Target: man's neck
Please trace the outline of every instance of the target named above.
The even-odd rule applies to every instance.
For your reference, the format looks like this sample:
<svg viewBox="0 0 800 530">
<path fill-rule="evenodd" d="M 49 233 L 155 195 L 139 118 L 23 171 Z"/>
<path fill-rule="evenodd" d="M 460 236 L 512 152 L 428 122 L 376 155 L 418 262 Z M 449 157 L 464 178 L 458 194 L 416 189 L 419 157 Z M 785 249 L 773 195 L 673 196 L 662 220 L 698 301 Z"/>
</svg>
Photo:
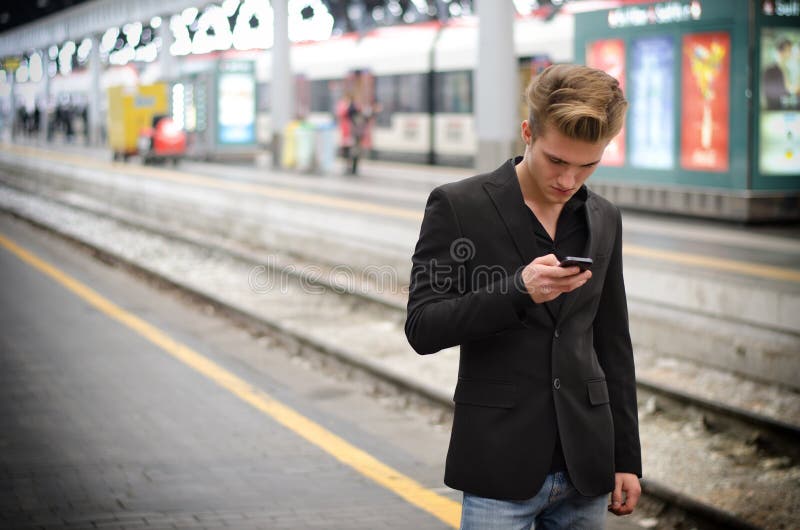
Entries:
<svg viewBox="0 0 800 530">
<path fill-rule="evenodd" d="M 550 203 L 542 198 L 537 196 L 534 186 L 531 185 L 531 180 L 526 177 L 524 172 L 517 171 L 517 175 L 524 202 L 533 213 L 548 233 L 554 240 L 558 219 L 564 207 L 564 203 Z"/>
<path fill-rule="evenodd" d="M 560 215 L 563 209 L 564 204 L 553 205 L 549 205 L 546 207 L 542 207 L 541 204 L 527 199 L 524 201 L 528 207 L 534 214 L 538 220 L 546 230 L 551 239 L 555 240 L 557 224 Z"/>
</svg>

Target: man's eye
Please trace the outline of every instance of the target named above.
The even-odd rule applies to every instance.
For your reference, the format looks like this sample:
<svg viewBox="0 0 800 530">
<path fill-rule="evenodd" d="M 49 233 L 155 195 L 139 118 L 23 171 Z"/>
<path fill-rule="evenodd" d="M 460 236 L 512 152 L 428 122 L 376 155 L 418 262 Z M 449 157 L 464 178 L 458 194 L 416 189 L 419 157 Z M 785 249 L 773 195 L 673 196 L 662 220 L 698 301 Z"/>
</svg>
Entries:
<svg viewBox="0 0 800 530">
<path fill-rule="evenodd" d="M 555 158 L 550 158 L 550 162 L 556 164 L 563 164 L 564 162 L 565 161 Z"/>
</svg>

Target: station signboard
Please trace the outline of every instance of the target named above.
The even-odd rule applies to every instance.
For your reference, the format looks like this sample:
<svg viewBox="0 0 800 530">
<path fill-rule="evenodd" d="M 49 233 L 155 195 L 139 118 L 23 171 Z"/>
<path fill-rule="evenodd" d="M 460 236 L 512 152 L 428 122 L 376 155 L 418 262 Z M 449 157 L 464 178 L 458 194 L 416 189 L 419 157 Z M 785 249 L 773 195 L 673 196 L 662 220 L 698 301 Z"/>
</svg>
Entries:
<svg viewBox="0 0 800 530">
<path fill-rule="evenodd" d="M 763 28 L 761 34 L 761 50 L 759 80 L 760 85 L 759 150 L 759 169 L 762 174 L 776 176 L 800 174 L 800 29 L 787 27 Z"/>
<path fill-rule="evenodd" d="M 729 170 L 730 60 L 731 50 L 729 33 L 725 32 L 711 32 L 684 35 L 682 45 L 682 81 L 681 98 L 682 102 L 681 123 L 681 166 L 685 169 L 725 172 Z"/>
<path fill-rule="evenodd" d="M 629 128 L 629 136 L 630 164 L 636 167 L 656 169 L 668 169 L 674 167 L 674 107 L 673 72 L 675 60 L 674 43 L 672 35 L 636 38 L 631 43 L 631 62 L 629 78 L 630 93 Z"/>
<path fill-rule="evenodd" d="M 217 144 L 225 146 L 249 146 L 256 144 L 256 85 L 253 61 L 226 61 L 219 64 L 217 76 Z"/>
<path fill-rule="evenodd" d="M 588 43 L 586 53 L 586 65 L 595 68 L 602 70 L 619 80 L 621 88 L 625 93 L 625 42 L 621 39 L 604 39 Z M 605 151 L 601 164 L 605 166 L 619 167 L 625 164 L 625 141 L 626 133 L 624 126 L 620 133 L 610 142 Z"/>
</svg>

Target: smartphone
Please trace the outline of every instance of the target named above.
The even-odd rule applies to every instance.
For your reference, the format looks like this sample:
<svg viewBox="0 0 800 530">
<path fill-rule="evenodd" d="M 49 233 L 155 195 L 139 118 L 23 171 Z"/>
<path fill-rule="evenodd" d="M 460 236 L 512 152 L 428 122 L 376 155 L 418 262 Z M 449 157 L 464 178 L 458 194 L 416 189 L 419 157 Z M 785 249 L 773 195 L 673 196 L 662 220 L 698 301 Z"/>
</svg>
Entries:
<svg viewBox="0 0 800 530">
<path fill-rule="evenodd" d="M 586 257 L 580 257 L 568 256 L 560 261 L 559 266 L 564 267 L 578 266 L 580 268 L 581 272 L 590 269 L 593 263 L 593 259 Z"/>
</svg>

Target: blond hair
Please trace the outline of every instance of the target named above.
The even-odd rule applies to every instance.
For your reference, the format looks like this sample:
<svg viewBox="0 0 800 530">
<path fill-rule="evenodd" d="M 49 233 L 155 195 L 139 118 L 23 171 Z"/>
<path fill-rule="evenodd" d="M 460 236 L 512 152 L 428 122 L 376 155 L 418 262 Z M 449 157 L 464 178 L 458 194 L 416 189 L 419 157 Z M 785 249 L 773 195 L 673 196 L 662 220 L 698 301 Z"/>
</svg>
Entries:
<svg viewBox="0 0 800 530">
<path fill-rule="evenodd" d="M 592 143 L 610 140 L 619 133 L 623 125 L 628 104 L 619 85 L 618 80 L 600 70 L 578 65 L 561 64 L 548 67 L 532 79 L 526 91 L 526 98 L 529 110 L 529 124 L 534 139 L 543 134 L 546 126 L 552 126 L 567 137 Z"/>
</svg>

